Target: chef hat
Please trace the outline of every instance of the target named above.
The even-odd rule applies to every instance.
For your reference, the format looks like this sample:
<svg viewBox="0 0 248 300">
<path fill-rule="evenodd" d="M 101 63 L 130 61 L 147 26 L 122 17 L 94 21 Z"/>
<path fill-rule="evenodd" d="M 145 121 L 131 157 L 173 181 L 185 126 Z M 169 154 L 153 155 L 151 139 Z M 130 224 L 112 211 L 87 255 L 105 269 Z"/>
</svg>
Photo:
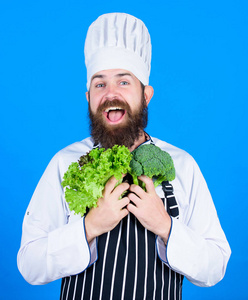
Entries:
<svg viewBox="0 0 248 300">
<path fill-rule="evenodd" d="M 151 43 L 149 33 L 144 23 L 135 17 L 124 13 L 109 13 L 101 16 L 91 24 L 88 30 L 85 43 L 85 62 L 87 70 L 87 89 L 89 89 L 92 76 L 99 71 L 111 69 L 123 69 L 132 72 L 144 85 L 148 85 L 149 81 L 151 57 Z"/>
</svg>

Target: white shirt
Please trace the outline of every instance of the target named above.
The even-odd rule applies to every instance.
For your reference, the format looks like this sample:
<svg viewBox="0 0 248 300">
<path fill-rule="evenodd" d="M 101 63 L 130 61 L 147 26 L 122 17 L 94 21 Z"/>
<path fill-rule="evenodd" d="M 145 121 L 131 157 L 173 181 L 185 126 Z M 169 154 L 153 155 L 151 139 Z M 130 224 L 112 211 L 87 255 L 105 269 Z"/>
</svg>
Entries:
<svg viewBox="0 0 248 300">
<path fill-rule="evenodd" d="M 23 230 L 21 244 L 17 260 L 19 270 L 25 279 L 32 284 L 44 284 L 68 276 L 80 273 L 97 260 L 97 247 L 95 239 L 89 246 L 85 233 L 84 219 L 70 211 L 64 196 L 64 190 L 61 185 L 64 174 L 72 162 L 78 161 L 79 157 L 90 151 L 94 145 L 90 137 L 84 140 L 73 144 L 59 151 L 53 158 L 46 169 L 37 186 L 26 212 L 23 223 Z M 215 284 L 223 278 L 231 252 L 230 248 L 220 224 L 209 190 L 197 164 L 188 153 L 156 138 L 152 138 L 154 144 L 170 154 L 174 162 L 176 173 L 176 178 L 172 183 L 179 208 L 179 219 L 172 218 L 172 225 L 167 247 L 159 236 L 156 240 L 158 255 L 165 264 L 175 271 L 187 277 L 189 281 L 199 286 L 210 286 Z M 161 198 L 165 197 L 160 185 L 155 191 Z"/>
</svg>

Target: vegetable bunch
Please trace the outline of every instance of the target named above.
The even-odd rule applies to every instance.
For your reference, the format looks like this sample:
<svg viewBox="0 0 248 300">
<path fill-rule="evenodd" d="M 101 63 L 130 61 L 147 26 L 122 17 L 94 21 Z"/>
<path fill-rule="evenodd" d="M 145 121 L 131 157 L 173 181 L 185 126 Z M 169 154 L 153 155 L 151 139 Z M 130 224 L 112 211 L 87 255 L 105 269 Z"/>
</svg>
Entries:
<svg viewBox="0 0 248 300">
<path fill-rule="evenodd" d="M 97 149 L 99 148 L 93 149 L 85 155 L 81 156 L 78 162 L 72 162 L 63 178 L 62 186 L 66 187 L 65 194 L 66 201 L 69 203 L 69 208 L 77 213 L 84 215 L 87 207 L 89 208 L 96 207 L 98 199 L 102 197 L 103 190 L 108 180 L 113 176 L 118 180 L 117 185 L 121 183 L 123 179 L 123 174 L 130 172 L 130 163 L 132 156 L 127 147 L 116 145 L 106 150 L 103 148 Z"/>
<path fill-rule="evenodd" d="M 173 161 L 171 157 L 167 152 L 152 144 L 145 144 L 135 149 L 132 153 L 133 156 L 130 164 L 131 170 L 131 176 L 132 174 L 134 184 L 140 185 L 145 190 L 145 186 L 138 180 L 138 176 L 145 175 L 152 179 L 153 179 L 154 185 L 156 187 L 164 181 L 171 181 L 175 179 L 175 170 Z"/>
<path fill-rule="evenodd" d="M 144 182 L 138 180 L 138 176 L 145 175 L 153 179 L 155 188 L 163 181 L 172 181 L 175 177 L 175 171 L 173 161 L 170 155 L 156 146 L 151 144 L 138 146 L 131 154 L 127 147 L 116 145 L 109 149 L 99 148 L 93 149 L 85 155 L 81 156 L 78 162 L 72 162 L 63 178 L 62 186 L 66 187 L 65 194 L 66 201 L 69 203 L 69 208 L 76 213 L 79 213 L 83 216 L 88 208 L 96 207 L 98 199 L 102 197 L 105 185 L 109 179 L 113 176 L 118 180 L 117 187 L 123 180 L 123 174 L 128 174 L 133 183 L 141 186 L 145 190 Z"/>
</svg>

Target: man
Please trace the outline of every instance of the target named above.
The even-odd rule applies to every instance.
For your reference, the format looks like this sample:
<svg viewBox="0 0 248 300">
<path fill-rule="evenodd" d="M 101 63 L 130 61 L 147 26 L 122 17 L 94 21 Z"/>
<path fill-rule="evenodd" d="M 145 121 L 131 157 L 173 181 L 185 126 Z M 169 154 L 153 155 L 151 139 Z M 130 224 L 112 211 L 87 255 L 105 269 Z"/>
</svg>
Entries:
<svg viewBox="0 0 248 300">
<path fill-rule="evenodd" d="M 91 126 L 91 137 L 67 147 L 56 154 L 49 164 L 36 189 L 24 218 L 22 242 L 18 255 L 18 267 L 25 279 L 32 284 L 44 284 L 62 277 L 61 299 L 181 299 L 183 275 L 194 284 L 201 286 L 212 286 L 223 278 L 230 253 L 230 248 L 220 225 L 213 202 L 202 174 L 192 157 L 183 151 L 156 138 L 150 137 L 144 130 L 147 123 L 147 106 L 153 95 L 153 89 L 149 84 L 151 46 L 149 32 L 141 20 L 126 14 L 114 13 L 100 16 L 89 28 L 85 45 L 85 56 L 87 71 L 87 96 Z M 103 195 L 98 201 L 98 206 L 92 209 L 82 218 L 70 211 L 64 197 L 61 181 L 69 165 L 94 147 L 111 147 L 116 144 L 125 145 L 132 151 L 142 144 L 154 144 L 172 155 L 176 171 L 176 178 L 173 182 L 173 187 L 167 182 L 155 189 L 152 180 L 143 175 L 139 178 L 146 184 L 146 192 L 136 185 L 125 182 L 115 188 L 117 180 L 113 177 L 106 184 Z M 129 191 L 126 197 L 119 200 L 124 191 Z"/>
</svg>

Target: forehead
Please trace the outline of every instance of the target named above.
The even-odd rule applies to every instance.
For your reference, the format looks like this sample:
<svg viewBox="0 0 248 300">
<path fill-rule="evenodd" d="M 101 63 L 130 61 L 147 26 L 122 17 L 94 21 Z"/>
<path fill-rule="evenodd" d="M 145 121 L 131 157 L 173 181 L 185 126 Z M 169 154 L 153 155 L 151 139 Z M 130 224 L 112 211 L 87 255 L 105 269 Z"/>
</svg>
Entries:
<svg viewBox="0 0 248 300">
<path fill-rule="evenodd" d="M 110 69 L 108 70 L 103 70 L 96 73 L 92 76 L 91 81 L 98 79 L 115 79 L 121 78 L 126 76 L 135 81 L 139 81 L 135 75 L 131 72 L 127 70 L 121 69 Z"/>
</svg>

